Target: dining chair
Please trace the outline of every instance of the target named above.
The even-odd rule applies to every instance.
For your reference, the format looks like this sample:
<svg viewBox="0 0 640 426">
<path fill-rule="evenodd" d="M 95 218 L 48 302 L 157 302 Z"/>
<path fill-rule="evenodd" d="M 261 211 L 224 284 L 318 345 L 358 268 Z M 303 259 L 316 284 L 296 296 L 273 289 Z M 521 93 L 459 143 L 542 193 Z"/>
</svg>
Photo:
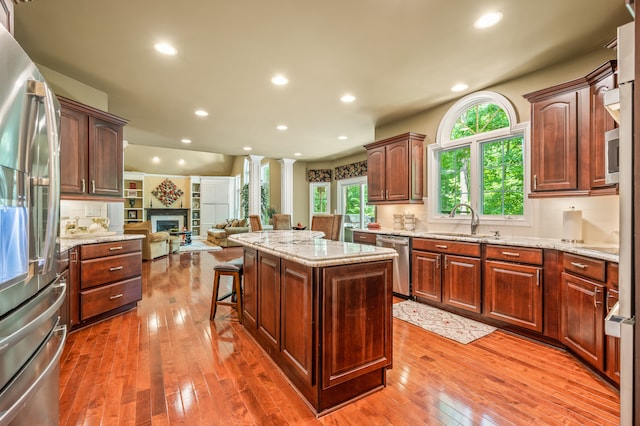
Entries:
<svg viewBox="0 0 640 426">
<path fill-rule="evenodd" d="M 334 214 L 333 217 L 332 231 L 330 239 L 332 240 L 339 241 L 340 239 L 342 225 L 343 219 L 343 215 L 341 214 Z"/>
<path fill-rule="evenodd" d="M 272 216 L 273 226 L 273 230 L 292 230 L 291 223 L 291 214 L 275 214 Z"/>
<path fill-rule="evenodd" d="M 262 226 L 260 218 L 258 215 L 249 215 L 250 227 L 252 232 L 258 231 L 262 231 Z"/>
<path fill-rule="evenodd" d="M 320 231 L 324 233 L 324 239 L 332 239 L 333 233 L 334 215 L 329 214 L 327 215 L 315 215 L 312 217 L 311 230 L 316 231 Z"/>
</svg>

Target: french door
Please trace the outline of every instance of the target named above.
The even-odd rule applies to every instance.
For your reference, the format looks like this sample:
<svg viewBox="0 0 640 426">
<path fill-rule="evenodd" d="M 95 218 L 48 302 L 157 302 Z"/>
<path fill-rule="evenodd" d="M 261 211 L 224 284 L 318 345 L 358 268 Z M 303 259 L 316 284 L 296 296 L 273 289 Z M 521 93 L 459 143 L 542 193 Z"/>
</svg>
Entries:
<svg viewBox="0 0 640 426">
<path fill-rule="evenodd" d="M 367 177 L 361 177 L 346 179 L 338 181 L 338 212 L 343 214 L 343 227 L 341 239 L 349 242 L 353 241 L 352 233 L 353 229 L 365 228 L 368 223 L 375 222 L 376 216 L 375 206 L 369 205 L 366 203 L 368 196 Z"/>
</svg>

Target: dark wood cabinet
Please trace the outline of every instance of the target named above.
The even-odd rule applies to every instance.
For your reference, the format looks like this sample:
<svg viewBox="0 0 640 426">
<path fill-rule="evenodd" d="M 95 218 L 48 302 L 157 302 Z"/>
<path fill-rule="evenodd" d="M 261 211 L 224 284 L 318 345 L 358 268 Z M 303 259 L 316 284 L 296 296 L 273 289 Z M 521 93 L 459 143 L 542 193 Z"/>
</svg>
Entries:
<svg viewBox="0 0 640 426">
<path fill-rule="evenodd" d="M 384 386 L 386 378 L 385 371 L 392 364 L 392 260 L 323 267 L 311 267 L 245 246 L 244 253 L 244 304 L 243 325 L 282 370 L 288 379 L 318 414 L 324 412 L 350 400 Z"/>
<path fill-rule="evenodd" d="M 258 255 L 258 274 L 260 285 L 258 299 L 257 323 L 258 329 L 258 333 L 263 337 L 262 341 L 268 346 L 267 353 L 271 350 L 278 352 L 280 349 L 280 327 L 281 323 L 280 316 L 280 259 L 272 255 L 260 252 Z"/>
<path fill-rule="evenodd" d="M 605 343 L 606 347 L 605 360 L 606 358 L 605 371 L 606 375 L 619 385 L 620 383 L 620 338 L 611 336 L 606 336 L 606 341 Z M 618 291 L 613 289 L 607 289 L 606 306 L 606 311 L 607 315 L 609 312 L 618 301 Z"/>
<path fill-rule="evenodd" d="M 541 249 L 535 249 L 507 246 L 487 245 L 484 272 L 484 315 L 508 323 L 531 330 L 539 332 L 543 332 L 543 270 L 541 266 L 543 261 L 543 254 Z"/>
<path fill-rule="evenodd" d="M 481 249 L 479 243 L 454 242 L 445 240 L 413 238 L 412 267 L 412 277 L 413 293 L 417 300 L 429 302 L 439 302 L 463 310 L 476 313 L 481 313 L 481 290 L 482 286 L 481 273 Z"/>
<path fill-rule="evenodd" d="M 88 324 L 135 307 L 136 303 L 142 298 L 142 261 L 141 240 L 132 240 L 80 245 L 69 250 L 69 323 L 71 327 Z"/>
<path fill-rule="evenodd" d="M 13 0 L 0 0 L 0 25 L 4 26 L 13 36 L 14 30 L 13 26 L 14 18 L 13 13 L 14 9 Z"/>
<path fill-rule="evenodd" d="M 58 97 L 61 105 L 61 114 L 60 135 L 61 139 L 60 152 L 60 163 L 66 166 L 61 167 L 60 178 L 60 188 L 62 198 L 73 199 L 116 197 L 121 198 L 123 194 L 123 126 L 127 123 L 123 119 L 62 97 Z"/>
<path fill-rule="evenodd" d="M 565 253 L 563 257 L 563 269 L 561 281 L 562 302 L 561 307 L 561 334 L 563 343 L 584 360 L 604 372 L 605 347 L 604 341 L 605 293 L 606 261 Z"/>
<path fill-rule="evenodd" d="M 366 145 L 367 157 L 368 204 L 419 203 L 423 202 L 423 143 L 425 135 L 414 133 L 406 133 L 391 138 L 379 141 Z"/>
<path fill-rule="evenodd" d="M 578 195 L 591 195 L 615 193 L 615 185 L 607 185 L 604 180 L 604 133 L 614 128 L 615 123 L 604 108 L 603 96 L 606 91 L 615 87 L 615 61 L 609 61 L 584 77 L 524 95 L 531 102 L 532 136 L 532 147 L 531 172 L 532 192 L 529 197 L 544 197 Z"/>
<path fill-rule="evenodd" d="M 413 280 L 412 284 L 413 294 L 416 298 L 438 302 L 442 302 L 442 282 L 441 280 L 442 274 L 441 270 L 442 254 L 413 250 L 412 253 L 412 274 Z"/>
</svg>

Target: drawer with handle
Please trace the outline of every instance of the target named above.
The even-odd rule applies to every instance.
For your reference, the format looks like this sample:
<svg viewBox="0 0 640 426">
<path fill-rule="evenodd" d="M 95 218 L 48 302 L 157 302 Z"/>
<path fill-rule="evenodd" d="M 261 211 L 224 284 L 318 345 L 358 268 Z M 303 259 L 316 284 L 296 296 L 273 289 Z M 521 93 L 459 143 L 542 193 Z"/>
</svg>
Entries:
<svg viewBox="0 0 640 426">
<path fill-rule="evenodd" d="M 480 257 L 481 253 L 480 243 L 471 243 L 436 239 L 414 238 L 413 241 L 413 250 L 420 250 L 434 252 L 447 253 L 477 257 Z"/>
<path fill-rule="evenodd" d="M 355 243 L 366 244 L 375 245 L 376 243 L 376 234 L 363 232 L 354 231 L 353 234 L 353 242 Z"/>
<path fill-rule="evenodd" d="M 140 252 L 122 255 L 86 260 L 81 261 L 81 289 L 85 289 L 141 275 L 142 256 Z"/>
<path fill-rule="evenodd" d="M 140 238 L 135 240 L 121 241 L 106 243 L 91 244 L 81 245 L 81 255 L 80 253 L 81 260 L 93 259 L 108 256 L 124 254 L 139 251 L 141 251 L 141 242 Z"/>
<path fill-rule="evenodd" d="M 507 246 L 491 245 L 486 245 L 486 258 L 491 259 L 538 265 L 543 265 L 543 253 L 542 249 Z"/>
<path fill-rule="evenodd" d="M 563 266 L 564 270 L 572 273 L 597 280 L 603 282 L 605 281 L 606 261 L 573 254 L 567 253 L 563 253 Z"/>
<path fill-rule="evenodd" d="M 119 282 L 94 289 L 84 291 L 80 292 L 81 316 L 82 321 L 95 316 L 121 307 L 142 299 L 141 286 L 141 277 L 137 277 L 128 280 Z"/>
</svg>

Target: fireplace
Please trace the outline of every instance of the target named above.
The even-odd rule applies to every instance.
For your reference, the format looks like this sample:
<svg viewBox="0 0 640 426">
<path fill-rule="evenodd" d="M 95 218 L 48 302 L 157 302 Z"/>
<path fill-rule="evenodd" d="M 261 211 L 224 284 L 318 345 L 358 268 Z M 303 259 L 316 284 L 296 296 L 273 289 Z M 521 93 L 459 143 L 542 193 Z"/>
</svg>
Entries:
<svg viewBox="0 0 640 426">
<path fill-rule="evenodd" d="M 146 220 L 151 221 L 152 228 L 152 232 L 165 231 L 176 228 L 180 230 L 188 224 L 188 219 L 189 209 L 165 209 L 145 208 Z"/>
</svg>

